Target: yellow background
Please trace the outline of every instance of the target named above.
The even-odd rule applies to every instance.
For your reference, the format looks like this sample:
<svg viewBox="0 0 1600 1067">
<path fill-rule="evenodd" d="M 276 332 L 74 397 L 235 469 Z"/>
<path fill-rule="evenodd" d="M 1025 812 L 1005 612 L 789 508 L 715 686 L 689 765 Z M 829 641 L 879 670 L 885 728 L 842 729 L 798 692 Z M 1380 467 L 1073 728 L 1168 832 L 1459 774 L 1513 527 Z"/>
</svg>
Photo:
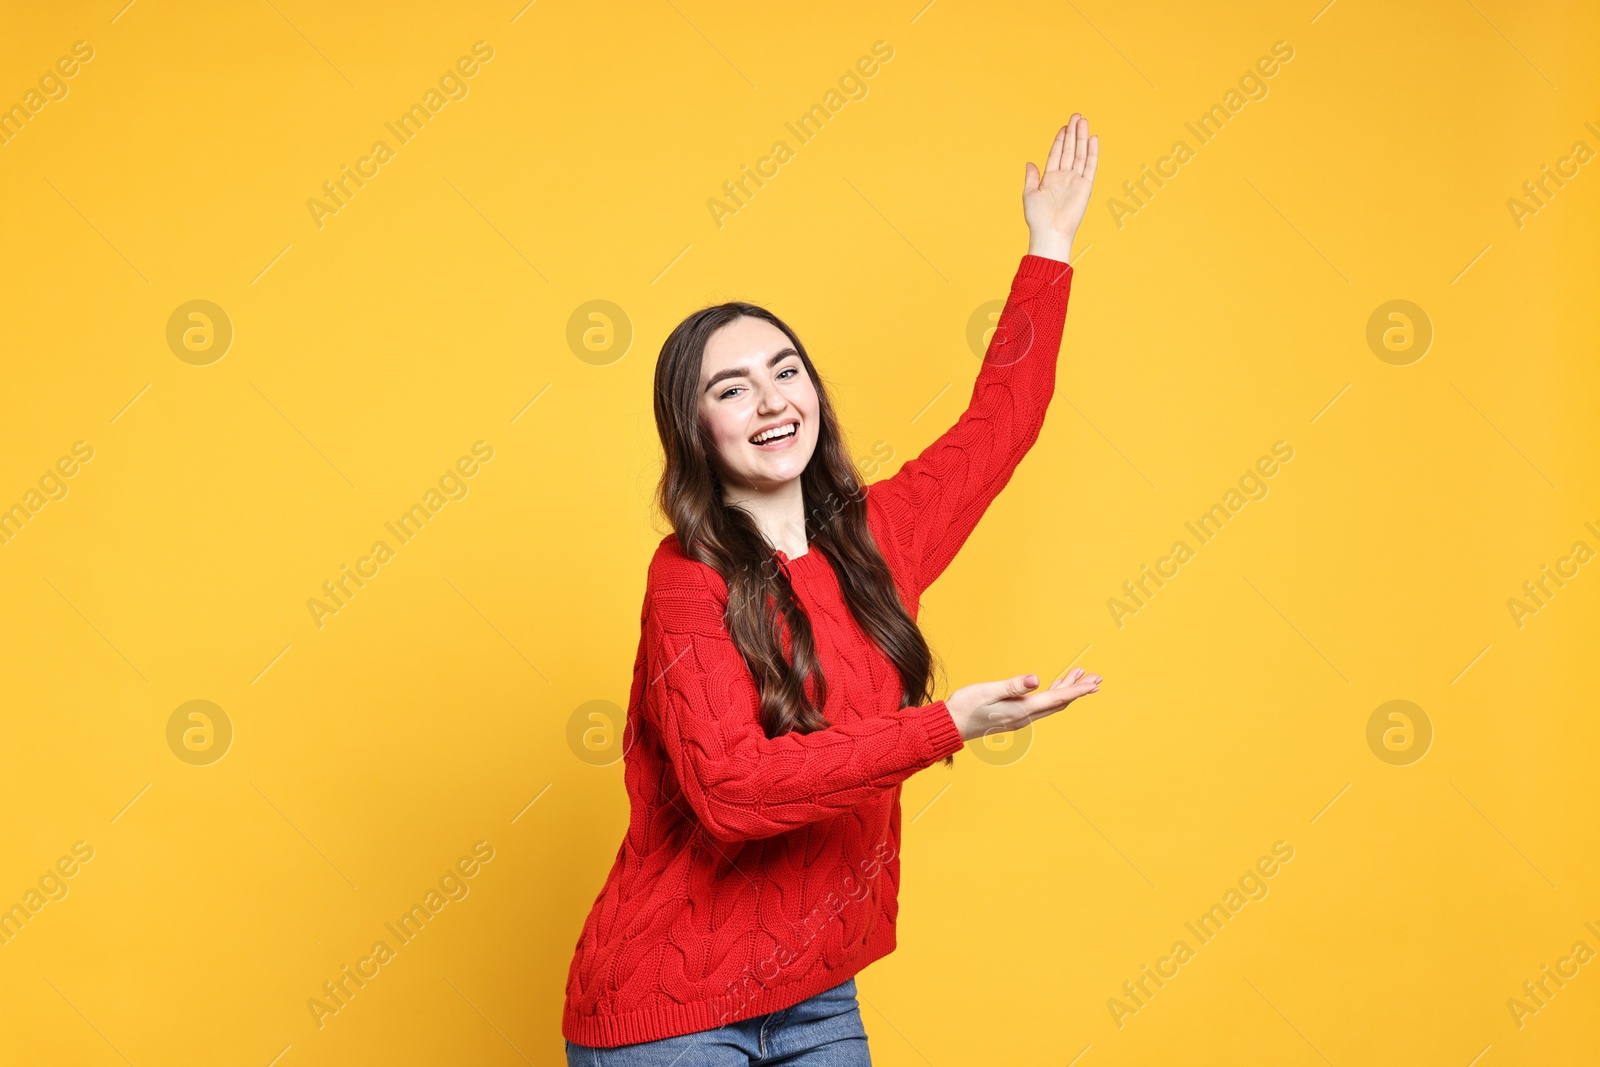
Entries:
<svg viewBox="0 0 1600 1067">
<path fill-rule="evenodd" d="M 1591 1061 L 1600 1035 L 1600 963 L 1592 962 L 1520 1030 L 1505 1003 L 1600 923 L 1594 657 L 1600 578 L 1592 561 L 1519 629 L 1506 603 L 1580 540 L 1597 550 L 1596 162 L 1518 227 L 1506 202 L 1600 125 L 1600 17 L 1586 4 L 981 4 L 504 4 L 328 6 L 291 0 L 108 3 L 12 6 L 0 37 L 0 104 L 17 101 L 80 39 L 95 55 L 0 153 L 6 224 L 0 506 L 21 502 L 77 440 L 95 453 L 0 551 L 5 690 L 0 905 L 19 900 L 80 839 L 95 854 L 0 952 L 8 1064 L 561 1063 L 559 1016 L 571 949 L 628 819 L 620 765 L 593 766 L 568 741 L 587 701 L 626 703 L 646 562 L 664 530 L 648 510 L 659 457 L 649 399 L 654 357 L 670 326 L 701 304 L 740 297 L 770 306 L 797 328 L 832 387 L 858 457 L 886 442 L 890 472 L 956 419 L 977 369 L 968 321 L 1005 291 L 1025 244 L 1021 174 L 1076 109 L 1104 140 L 1096 191 L 1082 230 L 1056 400 L 1039 443 L 927 602 L 921 621 L 955 686 L 1078 663 L 1105 676 L 1104 691 L 1035 726 L 1024 755 L 968 752 L 907 782 L 900 948 L 858 982 L 878 1064 L 1566 1064 Z M 469 888 L 319 1030 L 306 1004 L 478 840 L 496 850 Z M 1107 1005 L 1279 839 L 1295 857 L 1142 1011 L 1116 1026 Z M 305 206 L 480 39 L 495 57 L 321 229 Z M 1116 626 L 1107 605 L 1280 439 L 1295 456 L 1139 613 Z M 480 439 L 495 451 L 419 535 L 319 629 L 307 605 Z M 1114 224 L 1109 202 L 1281 39 L 1295 57 L 1135 215 Z M 1368 316 L 1393 298 L 1424 308 L 1435 337 L 1423 359 L 1395 367 L 1367 347 Z M 1367 747 L 1368 716 L 1394 698 L 1422 707 L 1435 733 L 1421 761 L 1393 767 Z M 167 746 L 167 720 L 188 700 L 214 701 L 234 727 L 225 757 L 194 767 Z M 235 337 L 221 360 L 191 366 L 165 340 L 173 310 L 199 298 L 224 308 Z M 784 130 L 880 39 L 895 53 L 809 145 Z M 629 350 L 581 360 L 566 340 L 573 310 L 597 298 L 620 306 L 634 330 Z M 706 203 L 781 138 L 795 158 L 719 229 Z"/>
</svg>

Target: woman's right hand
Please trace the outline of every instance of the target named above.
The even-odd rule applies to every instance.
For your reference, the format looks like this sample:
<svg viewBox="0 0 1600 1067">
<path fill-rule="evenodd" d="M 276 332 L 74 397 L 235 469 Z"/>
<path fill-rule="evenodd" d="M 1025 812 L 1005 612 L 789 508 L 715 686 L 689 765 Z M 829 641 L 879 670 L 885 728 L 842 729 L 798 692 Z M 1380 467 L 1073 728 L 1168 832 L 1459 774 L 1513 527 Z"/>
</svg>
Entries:
<svg viewBox="0 0 1600 1067">
<path fill-rule="evenodd" d="M 1076 668 L 1059 678 L 1050 688 L 1030 693 L 1038 684 L 1038 676 L 1030 674 L 999 681 L 978 683 L 956 690 L 945 702 L 965 742 L 991 733 L 1016 731 L 1039 718 L 1058 712 L 1079 697 L 1098 691 L 1102 677 L 1094 674 L 1085 674 L 1082 668 Z"/>
<path fill-rule="evenodd" d="M 1070 263 L 1072 244 L 1088 205 L 1096 172 L 1099 148 L 1098 136 L 1088 134 L 1088 119 L 1076 112 L 1056 134 L 1042 173 L 1032 162 L 1026 162 L 1023 208 L 1029 231 L 1029 253 Z"/>
</svg>

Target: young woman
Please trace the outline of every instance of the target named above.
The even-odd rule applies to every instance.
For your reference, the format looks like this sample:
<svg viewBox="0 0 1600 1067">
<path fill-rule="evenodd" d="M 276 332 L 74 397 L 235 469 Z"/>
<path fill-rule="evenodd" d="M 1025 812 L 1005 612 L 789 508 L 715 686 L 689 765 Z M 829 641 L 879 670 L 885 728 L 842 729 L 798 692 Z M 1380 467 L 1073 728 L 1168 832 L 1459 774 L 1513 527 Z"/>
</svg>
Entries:
<svg viewBox="0 0 1600 1067">
<path fill-rule="evenodd" d="M 847 453 L 827 390 L 795 332 L 766 309 L 737 301 L 696 311 L 674 329 L 662 348 L 655 375 L 655 416 L 666 459 L 658 499 L 673 528 L 650 562 L 625 733 L 624 779 L 632 810 L 627 834 L 582 930 L 569 971 L 562 1025 L 569 1065 L 628 1067 L 776 1064 L 834 1067 L 870 1063 L 853 975 L 895 949 L 902 781 L 989 732 L 1016 730 L 1098 689 L 1101 677 L 1075 668 L 1041 691 L 1036 674 L 970 685 L 931 703 L 933 657 L 915 622 L 922 593 L 948 565 L 1039 434 L 1051 398 L 1072 273 L 1069 252 L 1091 192 L 1099 146 L 1078 114 L 1054 138 L 1043 173 L 1027 162 L 1022 209 L 1031 235 L 966 409 L 955 425 L 891 477 L 863 486 Z"/>
</svg>

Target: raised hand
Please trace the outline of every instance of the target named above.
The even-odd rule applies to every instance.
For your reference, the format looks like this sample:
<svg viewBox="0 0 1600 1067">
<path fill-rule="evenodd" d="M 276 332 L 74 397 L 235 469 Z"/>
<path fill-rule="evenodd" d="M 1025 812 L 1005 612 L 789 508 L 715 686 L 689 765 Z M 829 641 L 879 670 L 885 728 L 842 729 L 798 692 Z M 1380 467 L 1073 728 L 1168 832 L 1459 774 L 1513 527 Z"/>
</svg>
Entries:
<svg viewBox="0 0 1600 1067">
<path fill-rule="evenodd" d="M 1050 688 L 1030 693 L 1038 684 L 1038 676 L 1030 674 L 999 681 L 978 683 L 958 689 L 945 701 L 963 740 L 971 740 L 991 733 L 1016 731 L 1037 719 L 1057 712 L 1079 697 L 1098 691 L 1102 677 L 1094 674 L 1086 675 L 1082 668 L 1076 668 L 1059 677 Z"/>
<path fill-rule="evenodd" d="M 1026 163 L 1023 208 L 1030 234 L 1029 253 L 1063 261 L 1069 261 L 1073 239 L 1087 208 L 1096 170 L 1099 146 L 1098 137 L 1088 134 L 1088 120 L 1076 112 L 1054 138 L 1042 175 L 1031 161 Z"/>
</svg>

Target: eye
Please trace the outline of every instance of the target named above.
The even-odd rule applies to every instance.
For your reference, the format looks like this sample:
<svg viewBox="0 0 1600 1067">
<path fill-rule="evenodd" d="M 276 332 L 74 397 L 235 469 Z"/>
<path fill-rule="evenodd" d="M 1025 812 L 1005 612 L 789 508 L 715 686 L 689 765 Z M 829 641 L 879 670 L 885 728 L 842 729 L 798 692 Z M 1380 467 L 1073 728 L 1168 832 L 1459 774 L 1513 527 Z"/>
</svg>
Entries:
<svg viewBox="0 0 1600 1067">
<path fill-rule="evenodd" d="M 731 387 L 719 395 L 719 399 L 726 399 L 740 387 Z"/>
<path fill-rule="evenodd" d="M 784 369 L 778 376 L 780 380 L 783 380 L 785 374 L 799 374 L 799 368 L 790 366 Z"/>
</svg>

